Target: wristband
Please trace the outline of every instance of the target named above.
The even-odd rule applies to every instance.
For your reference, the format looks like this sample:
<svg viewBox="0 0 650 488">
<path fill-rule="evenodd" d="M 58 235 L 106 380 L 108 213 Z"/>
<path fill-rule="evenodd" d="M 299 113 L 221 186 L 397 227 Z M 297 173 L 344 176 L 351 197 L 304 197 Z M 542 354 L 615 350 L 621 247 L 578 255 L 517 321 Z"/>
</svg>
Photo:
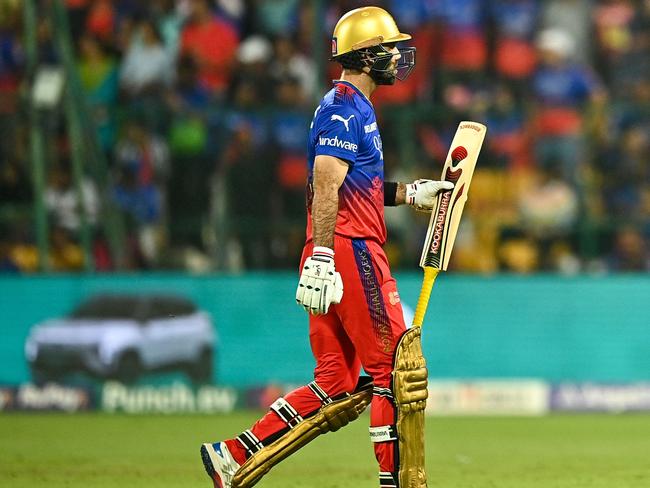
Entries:
<svg viewBox="0 0 650 488">
<path fill-rule="evenodd" d="M 334 251 L 328 247 L 322 246 L 315 246 L 312 253 L 312 258 L 323 261 L 329 261 L 333 260 L 334 256 Z"/>
<path fill-rule="evenodd" d="M 398 187 L 398 183 L 396 182 L 384 181 L 384 206 L 396 206 L 396 195 Z"/>
</svg>

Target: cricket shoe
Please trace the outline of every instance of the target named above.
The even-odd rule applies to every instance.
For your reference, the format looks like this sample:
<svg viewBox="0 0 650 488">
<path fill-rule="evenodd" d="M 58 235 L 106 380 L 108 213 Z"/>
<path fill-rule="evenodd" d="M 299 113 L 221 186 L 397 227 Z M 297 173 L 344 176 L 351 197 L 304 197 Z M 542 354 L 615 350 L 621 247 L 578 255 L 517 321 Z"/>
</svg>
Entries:
<svg viewBox="0 0 650 488">
<path fill-rule="evenodd" d="M 207 443 L 203 444 L 200 450 L 203 463 L 208 476 L 213 480 L 214 488 L 231 488 L 232 484 L 232 479 L 240 466 L 235 460 L 227 447 L 225 442 L 218 442 L 216 443 Z"/>
</svg>

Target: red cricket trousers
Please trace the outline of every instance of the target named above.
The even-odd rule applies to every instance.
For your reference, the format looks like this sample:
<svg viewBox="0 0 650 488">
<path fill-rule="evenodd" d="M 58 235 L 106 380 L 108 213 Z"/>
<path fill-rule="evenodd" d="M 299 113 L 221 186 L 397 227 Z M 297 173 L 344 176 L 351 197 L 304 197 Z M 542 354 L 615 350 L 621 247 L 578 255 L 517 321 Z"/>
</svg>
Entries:
<svg viewBox="0 0 650 488">
<path fill-rule="evenodd" d="M 341 303 L 331 306 L 326 315 L 309 316 L 311 348 L 316 361 L 314 381 L 285 395 L 281 405 L 276 402 L 269 412 L 250 429 L 235 439 L 227 441 L 227 445 L 240 464 L 249 456 L 287 431 L 296 420 L 313 415 L 331 397 L 355 390 L 361 367 L 373 378 L 373 398 L 371 404 L 370 427 L 392 426 L 397 422 L 391 387 L 393 361 L 396 344 L 406 328 L 395 280 L 391 275 L 386 255 L 380 245 L 370 240 L 352 239 L 336 236 L 334 247 L 336 269 L 341 275 L 344 291 Z M 393 439 L 374 443 L 375 454 L 379 464 L 381 487 L 396 486 L 394 475 L 398 469 L 397 441 Z M 313 243 L 305 244 L 300 267 L 312 253 Z"/>
</svg>

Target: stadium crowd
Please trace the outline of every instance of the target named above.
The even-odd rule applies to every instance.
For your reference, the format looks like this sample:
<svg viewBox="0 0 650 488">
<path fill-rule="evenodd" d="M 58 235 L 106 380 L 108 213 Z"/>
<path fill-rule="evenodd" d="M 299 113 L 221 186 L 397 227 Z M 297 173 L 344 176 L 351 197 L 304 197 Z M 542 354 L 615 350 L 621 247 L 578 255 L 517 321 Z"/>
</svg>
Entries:
<svg viewBox="0 0 650 488">
<path fill-rule="evenodd" d="M 455 269 L 471 272 L 560 272 L 641 271 L 650 269 L 650 0 L 387 0 L 383 1 L 231 0 L 65 0 L 79 75 L 110 171 L 110 187 L 104 193 L 88 174 L 76 188 L 70 161 L 71 146 L 62 111 L 49 128 L 47 183 L 43 196 L 50 219 L 50 259 L 54 270 L 71 271 L 84 267 L 79 232 L 85 221 L 93 230 L 93 256 L 97 270 L 114 269 L 100 215 L 107 204 L 118 208 L 126 225 L 129 269 L 229 270 L 296 267 L 304 236 L 304 201 L 306 137 L 313 110 L 339 69 L 335 63 L 325 63 L 325 79 L 317 75 L 328 56 L 329 40 L 336 19 L 346 10 L 367 4 L 381 5 L 393 13 L 402 31 L 412 33 L 417 52 L 417 68 L 405 83 L 379 89 L 373 98 L 382 131 L 387 178 L 402 180 L 438 176 L 457 122 L 468 119 L 483 121 L 490 128 L 452 259 Z M 26 67 L 25 31 L 20 0 L 0 0 L 0 270 L 30 272 L 38 266 L 31 207 L 34 196 L 28 147 L 30 131 L 25 107 Z M 417 264 L 428 217 L 400 208 L 385 211 L 390 238 L 386 248 L 395 267 L 413 268 Z M 40 0 L 37 35 L 39 64 L 59 64 L 50 17 L 42 13 L 49 1 Z"/>
</svg>

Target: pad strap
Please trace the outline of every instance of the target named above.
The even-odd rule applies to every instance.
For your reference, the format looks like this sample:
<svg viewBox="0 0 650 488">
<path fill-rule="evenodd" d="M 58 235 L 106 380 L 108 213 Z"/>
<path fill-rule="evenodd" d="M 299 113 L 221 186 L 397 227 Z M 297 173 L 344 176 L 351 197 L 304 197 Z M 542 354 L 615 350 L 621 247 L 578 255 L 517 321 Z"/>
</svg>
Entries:
<svg viewBox="0 0 650 488">
<path fill-rule="evenodd" d="M 307 385 L 312 391 L 319 399 L 323 405 L 329 405 L 333 400 L 314 380 Z"/>
<path fill-rule="evenodd" d="M 386 397 L 392 401 L 394 399 L 392 390 L 390 388 L 374 387 L 373 388 L 373 395 L 382 397 Z"/>
<path fill-rule="evenodd" d="M 246 430 L 236 438 L 243 446 L 247 451 L 250 456 L 262 449 L 264 446 L 260 440 L 255 436 L 251 430 Z"/>
<path fill-rule="evenodd" d="M 379 472 L 379 476 L 380 488 L 397 488 L 397 484 L 393 475 L 391 472 Z"/>
<path fill-rule="evenodd" d="M 293 428 L 301 422 L 303 421 L 302 416 L 297 412 L 293 406 L 282 397 L 279 397 L 269 408 L 274 411 L 289 427 L 289 428 Z"/>
</svg>

